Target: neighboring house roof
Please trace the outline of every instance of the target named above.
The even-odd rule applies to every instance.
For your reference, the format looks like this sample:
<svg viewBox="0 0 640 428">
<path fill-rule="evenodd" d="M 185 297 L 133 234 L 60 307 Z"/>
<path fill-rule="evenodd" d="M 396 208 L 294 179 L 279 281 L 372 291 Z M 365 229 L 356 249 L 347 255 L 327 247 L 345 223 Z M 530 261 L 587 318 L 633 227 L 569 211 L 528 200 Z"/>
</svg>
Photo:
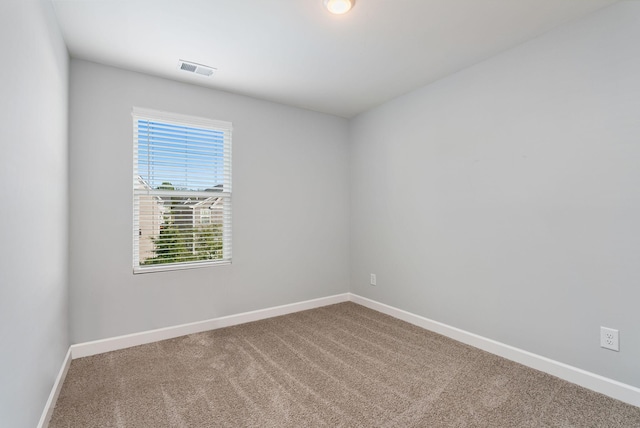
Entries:
<svg viewBox="0 0 640 428">
<path fill-rule="evenodd" d="M 137 178 L 137 184 L 145 190 L 152 190 L 152 187 L 139 175 L 135 178 Z M 161 211 L 165 210 L 164 203 L 164 202 L 162 198 L 154 195 L 153 197 L 156 201 Z"/>
<path fill-rule="evenodd" d="M 216 205 L 220 203 L 222 198 L 218 196 L 211 196 L 204 199 L 198 199 L 200 198 L 193 199 L 190 197 L 181 197 L 179 194 L 175 196 L 164 196 L 163 198 L 166 202 L 170 202 L 174 209 L 182 206 L 194 209 L 197 207 L 204 207 Z M 223 187 L 221 183 L 213 188 L 206 189 L 205 192 L 214 192 L 218 193 L 223 191 Z"/>
<path fill-rule="evenodd" d="M 140 187 L 141 185 L 144 189 L 148 190 L 152 190 L 151 186 L 139 175 L 135 178 L 137 178 L 137 182 Z"/>
<path fill-rule="evenodd" d="M 198 207 L 203 208 L 201 207 L 206 207 L 216 205 L 220 203 L 222 199 L 221 197 L 213 196 L 198 202 L 193 206 L 194 208 Z"/>
</svg>

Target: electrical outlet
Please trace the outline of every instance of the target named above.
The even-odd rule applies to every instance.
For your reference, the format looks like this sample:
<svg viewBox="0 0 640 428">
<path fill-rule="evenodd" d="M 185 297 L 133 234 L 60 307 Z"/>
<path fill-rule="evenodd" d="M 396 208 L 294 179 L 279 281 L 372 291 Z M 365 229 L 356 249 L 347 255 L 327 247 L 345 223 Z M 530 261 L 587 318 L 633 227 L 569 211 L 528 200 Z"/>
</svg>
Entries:
<svg viewBox="0 0 640 428">
<path fill-rule="evenodd" d="M 376 274 L 370 274 L 370 285 L 375 286 L 376 284 Z"/>
<path fill-rule="evenodd" d="M 619 330 L 603 327 L 601 327 L 600 334 L 600 343 L 601 347 L 615 351 L 619 351 Z"/>
</svg>

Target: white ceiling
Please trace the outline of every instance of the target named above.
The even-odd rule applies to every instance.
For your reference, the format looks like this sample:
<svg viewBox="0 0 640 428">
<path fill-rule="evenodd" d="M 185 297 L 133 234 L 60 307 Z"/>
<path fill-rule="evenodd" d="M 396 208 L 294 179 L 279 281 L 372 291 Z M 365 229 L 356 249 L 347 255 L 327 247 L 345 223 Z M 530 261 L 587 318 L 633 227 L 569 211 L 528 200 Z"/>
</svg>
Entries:
<svg viewBox="0 0 640 428">
<path fill-rule="evenodd" d="M 322 0 L 52 0 L 71 56 L 137 71 L 346 117 L 351 117 L 395 97 L 448 75 L 543 33 L 554 27 L 617 1 L 613 0 L 358 0 L 351 12 L 342 16 L 331 15 L 323 7 Z M 210 78 L 193 75 L 177 69 L 179 58 L 215 67 L 219 70 Z"/>
</svg>

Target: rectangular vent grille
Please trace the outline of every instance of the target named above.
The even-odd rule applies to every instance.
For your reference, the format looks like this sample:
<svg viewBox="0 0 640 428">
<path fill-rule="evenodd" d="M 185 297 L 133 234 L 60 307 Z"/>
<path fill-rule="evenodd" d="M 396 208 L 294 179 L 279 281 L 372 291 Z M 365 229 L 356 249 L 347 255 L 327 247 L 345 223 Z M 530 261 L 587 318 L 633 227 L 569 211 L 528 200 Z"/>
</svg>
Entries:
<svg viewBox="0 0 640 428">
<path fill-rule="evenodd" d="M 200 64 L 179 60 L 178 68 L 184 71 L 197 74 L 208 77 L 212 75 L 216 69 L 212 67 L 207 66 Z"/>
<path fill-rule="evenodd" d="M 195 72 L 197 68 L 197 66 L 192 64 L 185 63 L 183 62 L 180 67 L 181 70 L 183 70 L 191 72 Z"/>
</svg>

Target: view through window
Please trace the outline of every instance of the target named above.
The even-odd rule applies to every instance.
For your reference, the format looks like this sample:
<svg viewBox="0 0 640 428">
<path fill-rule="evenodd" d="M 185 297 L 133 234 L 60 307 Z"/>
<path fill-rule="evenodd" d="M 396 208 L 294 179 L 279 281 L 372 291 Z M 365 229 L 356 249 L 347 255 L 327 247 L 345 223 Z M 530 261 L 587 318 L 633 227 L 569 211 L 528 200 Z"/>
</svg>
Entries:
<svg viewBox="0 0 640 428">
<path fill-rule="evenodd" d="M 231 261 L 231 123 L 135 108 L 133 114 L 134 140 L 134 172 L 133 181 L 134 203 L 134 228 L 133 232 L 134 248 L 134 272 L 181 269 L 213 264 L 227 263 Z"/>
</svg>

